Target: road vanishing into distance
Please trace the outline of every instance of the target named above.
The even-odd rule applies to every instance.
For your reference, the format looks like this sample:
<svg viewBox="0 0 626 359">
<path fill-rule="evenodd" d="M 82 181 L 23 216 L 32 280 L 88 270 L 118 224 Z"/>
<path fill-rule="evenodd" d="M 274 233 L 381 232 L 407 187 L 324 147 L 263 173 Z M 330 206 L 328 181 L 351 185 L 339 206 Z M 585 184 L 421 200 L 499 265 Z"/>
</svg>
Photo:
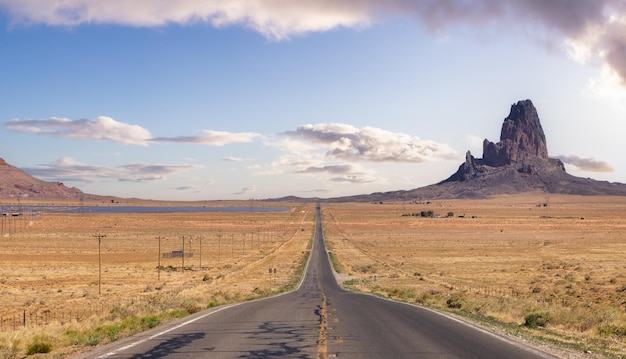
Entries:
<svg viewBox="0 0 626 359">
<path fill-rule="evenodd" d="M 324 246 L 320 209 L 317 208 L 315 231 L 312 250 L 303 280 L 295 291 L 265 299 L 214 308 L 194 314 L 183 319 L 95 349 L 87 353 L 80 354 L 79 358 L 264 358 L 270 357 L 301 358 L 465 358 L 497 359 L 508 358 L 554 358 L 548 355 L 422 307 L 390 301 L 370 295 L 352 293 L 342 289 L 334 277 Z"/>
</svg>

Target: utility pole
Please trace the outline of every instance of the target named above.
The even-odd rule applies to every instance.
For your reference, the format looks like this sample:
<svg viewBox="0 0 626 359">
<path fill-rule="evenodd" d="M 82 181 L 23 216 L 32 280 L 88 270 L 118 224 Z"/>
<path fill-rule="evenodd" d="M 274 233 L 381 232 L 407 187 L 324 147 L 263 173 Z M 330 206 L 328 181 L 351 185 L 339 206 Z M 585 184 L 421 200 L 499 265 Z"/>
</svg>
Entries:
<svg viewBox="0 0 626 359">
<path fill-rule="evenodd" d="M 220 232 L 218 235 L 218 264 L 220 263 L 221 251 L 221 239 L 222 235 Z"/>
<path fill-rule="evenodd" d="M 184 262 L 185 252 L 184 247 L 185 241 L 185 237 L 183 234 L 182 239 L 182 271 L 184 274 Z"/>
<path fill-rule="evenodd" d="M 158 241 L 158 265 L 157 269 L 158 275 L 158 279 L 160 282 L 160 278 L 161 260 L 160 262 L 162 254 L 161 253 L 161 241 L 162 237 L 160 236 L 156 237 L 156 238 Z"/>
<path fill-rule="evenodd" d="M 199 241 L 199 252 L 200 250 L 199 257 L 199 262 L 200 270 L 202 270 L 202 241 L 203 237 L 201 236 L 198 237 Z"/>
<path fill-rule="evenodd" d="M 106 237 L 106 235 L 98 233 L 97 234 L 92 237 L 94 237 L 98 239 L 98 264 L 99 268 L 98 281 L 98 294 L 101 294 L 101 240 Z"/>
</svg>

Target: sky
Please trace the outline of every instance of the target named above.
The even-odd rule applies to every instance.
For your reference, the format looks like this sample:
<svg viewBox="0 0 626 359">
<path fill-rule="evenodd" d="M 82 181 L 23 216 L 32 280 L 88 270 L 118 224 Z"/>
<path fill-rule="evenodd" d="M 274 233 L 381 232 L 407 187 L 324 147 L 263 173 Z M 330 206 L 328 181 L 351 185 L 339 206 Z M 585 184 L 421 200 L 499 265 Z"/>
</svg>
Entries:
<svg viewBox="0 0 626 359">
<path fill-rule="evenodd" d="M 263 199 L 290 196 L 327 198 L 416 188 L 439 182 L 455 172 L 469 150 L 477 158 L 482 157 L 482 140 L 499 141 L 501 125 L 514 102 L 531 98 L 538 112 L 547 141 L 549 157 L 560 158 L 571 175 L 626 184 L 626 0 L 296 0 L 176 0 L 0 0 L 0 158 L 38 178 L 62 183 L 92 194 L 164 200 L 192 200 Z"/>
</svg>

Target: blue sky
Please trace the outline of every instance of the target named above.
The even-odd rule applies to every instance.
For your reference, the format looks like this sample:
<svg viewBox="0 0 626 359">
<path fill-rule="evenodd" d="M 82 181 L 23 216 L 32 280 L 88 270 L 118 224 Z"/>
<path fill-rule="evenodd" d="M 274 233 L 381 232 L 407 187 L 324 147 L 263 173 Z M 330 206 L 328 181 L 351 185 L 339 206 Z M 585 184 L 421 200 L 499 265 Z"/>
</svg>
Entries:
<svg viewBox="0 0 626 359">
<path fill-rule="evenodd" d="M 168 200 L 263 199 L 290 195 L 332 197 L 421 187 L 447 178 L 463 161 L 467 149 L 476 157 L 482 156 L 482 139 L 498 142 L 502 122 L 512 103 L 529 98 L 536 106 L 546 135 L 549 155 L 561 158 L 572 175 L 626 183 L 626 140 L 626 3 L 622 1 L 495 1 L 361 1 L 201 1 L 0 0 L 0 157 L 39 178 L 75 186 L 87 193 Z"/>
</svg>

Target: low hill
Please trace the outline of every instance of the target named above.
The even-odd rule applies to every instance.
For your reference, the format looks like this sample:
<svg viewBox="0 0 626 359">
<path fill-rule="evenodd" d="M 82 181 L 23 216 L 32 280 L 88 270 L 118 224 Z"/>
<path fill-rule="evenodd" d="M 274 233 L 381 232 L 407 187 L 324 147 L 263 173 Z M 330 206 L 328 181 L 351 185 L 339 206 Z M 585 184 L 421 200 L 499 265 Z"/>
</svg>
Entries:
<svg viewBox="0 0 626 359">
<path fill-rule="evenodd" d="M 0 157 L 0 198 L 9 199 L 34 199 L 57 200 L 78 199 L 86 197 L 94 197 L 84 193 L 76 187 L 69 188 L 60 182 L 49 182 L 38 179 L 15 167 L 7 163 Z"/>
</svg>

